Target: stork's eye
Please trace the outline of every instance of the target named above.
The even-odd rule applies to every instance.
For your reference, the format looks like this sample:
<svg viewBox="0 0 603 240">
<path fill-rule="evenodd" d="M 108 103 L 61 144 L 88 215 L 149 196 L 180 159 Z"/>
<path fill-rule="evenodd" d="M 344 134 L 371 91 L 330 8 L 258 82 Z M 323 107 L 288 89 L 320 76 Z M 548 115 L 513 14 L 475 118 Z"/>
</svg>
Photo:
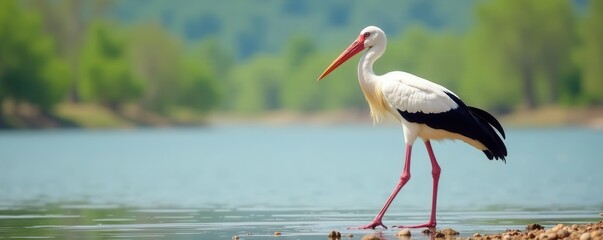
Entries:
<svg viewBox="0 0 603 240">
<path fill-rule="evenodd" d="M 366 38 L 370 36 L 370 32 L 366 32 L 365 34 L 364 32 L 364 37 Z"/>
</svg>

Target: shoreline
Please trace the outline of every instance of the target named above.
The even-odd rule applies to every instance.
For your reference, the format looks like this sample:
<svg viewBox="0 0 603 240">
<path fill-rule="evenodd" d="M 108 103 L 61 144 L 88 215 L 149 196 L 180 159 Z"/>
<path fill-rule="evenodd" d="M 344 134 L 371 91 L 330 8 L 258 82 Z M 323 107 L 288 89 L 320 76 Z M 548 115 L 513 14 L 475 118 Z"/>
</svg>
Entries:
<svg viewBox="0 0 603 240">
<path fill-rule="evenodd" d="M 565 239 L 590 240 L 598 240 L 603 239 L 603 220 L 595 223 L 578 224 L 566 225 L 561 223 L 549 228 L 536 224 L 528 224 L 525 229 L 521 230 L 517 229 L 507 229 L 505 232 L 493 234 L 486 234 L 482 235 L 476 232 L 473 236 L 464 239 L 481 240 L 489 240 L 493 239 L 510 240 L 536 239 L 551 240 Z"/>
<path fill-rule="evenodd" d="M 368 110 L 338 110 L 322 112 L 312 112 L 308 113 L 287 111 L 275 111 L 254 115 L 246 115 L 222 113 L 215 113 L 210 115 L 207 120 L 209 126 L 252 124 L 279 125 L 304 124 L 317 125 L 365 124 L 374 124 L 371 118 Z M 597 129 L 603 129 L 603 106 L 601 107 L 571 108 L 555 107 L 544 107 L 534 110 L 521 110 L 502 115 L 494 115 L 501 123 L 505 127 L 561 127 L 574 126 Z M 387 115 L 380 123 L 374 125 L 399 125 L 399 122 L 392 116 Z"/>
<path fill-rule="evenodd" d="M 177 116 L 171 118 L 163 117 L 137 109 L 116 113 L 97 105 L 83 104 L 77 105 L 62 106 L 51 116 L 36 114 L 34 110 L 17 115 L 5 115 L 0 121 L 0 129 L 37 129 L 60 128 L 105 129 L 115 129 L 149 127 L 187 127 L 196 126 L 200 127 L 237 125 L 246 124 L 275 125 L 292 125 L 299 124 L 322 125 L 359 124 L 373 124 L 368 109 L 336 110 L 316 112 L 300 112 L 284 110 L 278 110 L 254 114 L 246 114 L 223 112 L 216 112 L 205 114 L 189 112 L 182 112 Z M 603 106 L 575 108 L 568 108 L 557 106 L 549 106 L 531 110 L 518 110 L 508 114 L 494 114 L 504 127 L 551 127 L 578 126 L 596 129 L 603 129 Z M 386 116 L 379 125 L 396 125 L 400 124 L 391 116 Z"/>
<path fill-rule="evenodd" d="M 459 232 L 450 228 L 440 229 L 438 230 L 426 228 L 419 234 L 413 235 L 408 227 L 396 231 L 393 235 L 399 239 L 404 240 L 409 240 L 413 238 L 447 239 L 486 240 L 525 240 L 529 239 L 546 240 L 603 240 L 603 220 L 598 222 L 578 224 L 557 224 L 551 227 L 547 227 L 537 224 L 529 224 L 523 229 L 508 229 L 503 232 L 484 234 L 477 232 L 468 237 L 464 237 L 460 236 Z M 386 235 L 391 235 L 380 231 L 379 232 L 363 235 L 358 238 L 362 240 L 377 240 L 388 239 Z M 329 240 L 342 239 L 354 239 L 354 234 L 341 233 L 334 231 L 328 234 Z M 603 212 L 599 214 L 603 217 Z"/>
</svg>

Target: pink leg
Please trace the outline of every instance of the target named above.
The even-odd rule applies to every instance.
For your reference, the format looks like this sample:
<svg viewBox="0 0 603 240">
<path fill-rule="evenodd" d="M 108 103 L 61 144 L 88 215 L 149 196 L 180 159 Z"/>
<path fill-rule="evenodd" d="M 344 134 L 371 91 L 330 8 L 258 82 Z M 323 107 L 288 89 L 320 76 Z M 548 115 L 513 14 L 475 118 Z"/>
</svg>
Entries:
<svg viewBox="0 0 603 240">
<path fill-rule="evenodd" d="M 382 219 L 385 213 L 394 199 L 398 193 L 411 177 L 410 172 L 410 164 L 412 145 L 406 144 L 406 151 L 404 168 L 399 181 L 397 185 L 394 189 L 390 196 L 381 210 L 378 214 L 370 224 L 363 226 L 357 228 L 362 229 L 373 229 L 376 227 L 380 226 L 386 229 L 388 228 L 382 223 Z"/>
<path fill-rule="evenodd" d="M 438 184 L 441 170 L 439 165 L 436 159 L 431 146 L 430 141 L 425 141 L 425 143 L 430 159 L 432 166 L 433 187 L 432 198 L 432 205 L 430 218 L 429 222 L 423 224 L 410 226 L 397 226 L 400 228 L 420 228 L 422 227 L 435 228 L 437 224 L 436 221 L 436 210 L 437 200 Z"/>
</svg>

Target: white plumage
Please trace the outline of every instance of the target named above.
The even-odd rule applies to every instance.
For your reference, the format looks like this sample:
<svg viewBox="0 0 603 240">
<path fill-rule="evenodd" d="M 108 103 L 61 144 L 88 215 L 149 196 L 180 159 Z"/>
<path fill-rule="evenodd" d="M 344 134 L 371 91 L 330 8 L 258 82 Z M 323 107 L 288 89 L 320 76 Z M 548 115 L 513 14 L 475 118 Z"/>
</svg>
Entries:
<svg viewBox="0 0 603 240">
<path fill-rule="evenodd" d="M 398 109 L 403 111 L 407 111 L 411 113 L 421 112 L 426 113 L 438 113 L 445 112 L 458 107 L 458 104 L 448 97 L 444 92 L 453 92 L 439 85 L 409 73 L 398 71 L 394 71 L 381 76 L 381 89 L 385 98 L 393 109 Z M 394 110 L 393 114 L 400 116 Z"/>
</svg>

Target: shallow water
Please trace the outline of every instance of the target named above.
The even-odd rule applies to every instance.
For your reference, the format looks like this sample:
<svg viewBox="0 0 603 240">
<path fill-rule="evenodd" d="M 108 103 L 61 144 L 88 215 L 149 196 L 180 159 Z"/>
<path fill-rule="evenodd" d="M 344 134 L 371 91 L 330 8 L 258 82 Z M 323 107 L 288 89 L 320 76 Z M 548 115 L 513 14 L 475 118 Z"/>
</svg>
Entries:
<svg viewBox="0 0 603 240">
<path fill-rule="evenodd" d="M 274 238 L 276 231 L 283 233 L 278 239 L 326 239 L 329 232 L 334 230 L 340 232 L 345 236 L 352 234 L 358 239 L 364 235 L 376 232 L 372 230 L 350 230 L 346 227 L 363 224 L 374 215 L 373 211 L 313 209 L 213 209 L 157 208 L 128 208 L 106 205 L 54 205 L 50 206 L 29 206 L 25 209 L 4 209 L 0 211 L 0 234 L 6 238 L 105 239 L 228 239 L 238 235 L 241 239 L 259 239 Z M 528 223 L 537 222 L 548 227 L 561 222 L 568 224 L 598 221 L 599 217 L 591 211 L 575 210 L 547 211 L 506 210 L 504 211 L 444 211 L 440 213 L 440 226 L 453 228 L 460 232 L 462 236 L 470 236 L 476 232 L 485 233 L 499 232 L 508 229 L 524 229 Z M 402 213 L 398 211 L 388 215 L 385 223 L 398 224 L 410 224 L 425 220 L 425 213 L 412 211 Z M 385 238 L 395 239 L 396 229 L 380 230 Z M 430 237 L 422 234 L 420 229 L 412 231 L 414 239 L 426 239 Z"/>
<path fill-rule="evenodd" d="M 283 233 L 282 239 L 324 239 L 332 229 L 358 238 L 373 231 L 346 230 L 347 227 L 365 224 L 373 218 L 395 185 L 401 171 L 404 152 L 401 128 L 385 126 L 344 125 L 340 126 L 292 126 L 282 127 L 248 126 L 178 129 L 6 131 L 0 132 L 0 238 L 115 239 L 229 239 L 236 234 L 243 239 L 273 239 L 275 230 Z M 527 223 L 537 222 L 543 224 L 592 222 L 601 219 L 597 214 L 603 210 L 603 173 L 603 157 L 599 154 L 603 136 L 603 131 L 581 128 L 549 128 L 545 129 L 509 129 L 507 143 L 509 150 L 507 163 L 486 160 L 482 153 L 462 143 L 446 141 L 432 143 L 442 169 L 438 207 L 438 227 L 451 227 L 468 236 L 476 232 L 497 232 L 510 228 L 523 229 Z M 384 221 L 387 226 L 422 223 L 428 218 L 431 189 L 430 166 L 424 146 L 418 142 L 413 149 L 412 178 L 392 205 Z M 394 229 L 383 232 L 385 238 L 393 238 Z M 428 238 L 415 229 L 413 238 Z"/>
</svg>

